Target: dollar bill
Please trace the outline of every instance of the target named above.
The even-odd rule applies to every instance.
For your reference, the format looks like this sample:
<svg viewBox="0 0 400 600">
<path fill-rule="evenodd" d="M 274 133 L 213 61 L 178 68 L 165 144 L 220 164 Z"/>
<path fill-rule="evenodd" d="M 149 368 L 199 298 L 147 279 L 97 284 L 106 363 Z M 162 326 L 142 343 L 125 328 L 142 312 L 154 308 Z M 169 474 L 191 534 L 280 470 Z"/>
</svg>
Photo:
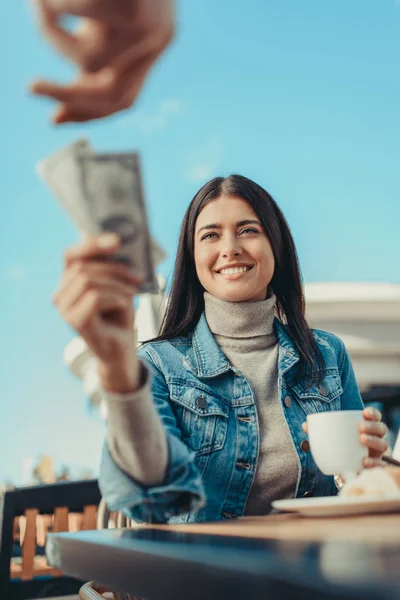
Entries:
<svg viewBox="0 0 400 600">
<path fill-rule="evenodd" d="M 42 180 L 46 183 L 82 235 L 89 233 L 94 229 L 87 211 L 86 203 L 83 194 L 81 183 L 81 176 L 80 167 L 78 161 L 78 156 L 95 154 L 87 139 L 81 138 L 53 155 L 39 162 L 36 167 L 37 172 Z"/>
<path fill-rule="evenodd" d="M 152 250 L 142 183 L 139 157 L 138 153 L 101 154 L 77 153 L 77 159 L 80 169 L 80 187 L 85 205 L 85 213 L 89 216 L 90 228 L 89 233 L 114 232 L 118 233 L 121 239 L 121 246 L 114 258 L 131 267 L 143 281 L 139 289 L 141 293 L 154 293 L 158 291 L 158 284 L 154 269 Z"/>
</svg>

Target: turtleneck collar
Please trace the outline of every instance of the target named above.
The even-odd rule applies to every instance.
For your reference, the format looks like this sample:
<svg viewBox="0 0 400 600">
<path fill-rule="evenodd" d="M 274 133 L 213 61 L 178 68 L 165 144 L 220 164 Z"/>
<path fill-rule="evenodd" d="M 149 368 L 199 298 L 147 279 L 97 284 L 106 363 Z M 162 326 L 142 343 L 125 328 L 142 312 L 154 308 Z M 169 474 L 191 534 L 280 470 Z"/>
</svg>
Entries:
<svg viewBox="0 0 400 600">
<path fill-rule="evenodd" d="M 273 326 L 275 315 L 275 310 L 276 298 L 274 294 L 265 300 L 256 302 L 230 302 L 219 299 L 204 291 L 205 310 L 205 314 L 208 325 L 211 331 L 214 335 L 234 338 L 252 338 L 261 336 L 270 335 L 274 331 Z"/>
</svg>

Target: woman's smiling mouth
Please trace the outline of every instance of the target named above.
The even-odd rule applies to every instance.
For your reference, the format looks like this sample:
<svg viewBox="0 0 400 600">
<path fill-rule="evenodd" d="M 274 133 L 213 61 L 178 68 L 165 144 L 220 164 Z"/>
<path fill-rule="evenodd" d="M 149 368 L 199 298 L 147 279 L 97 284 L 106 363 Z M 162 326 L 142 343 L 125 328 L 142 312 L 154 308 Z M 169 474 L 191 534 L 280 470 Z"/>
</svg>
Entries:
<svg viewBox="0 0 400 600">
<path fill-rule="evenodd" d="M 247 265 L 243 265 L 239 266 L 240 265 L 237 266 L 225 267 L 217 271 L 216 272 L 221 275 L 228 278 L 238 278 L 236 277 L 242 275 L 245 273 L 249 271 L 253 268 L 253 266 Z"/>
</svg>

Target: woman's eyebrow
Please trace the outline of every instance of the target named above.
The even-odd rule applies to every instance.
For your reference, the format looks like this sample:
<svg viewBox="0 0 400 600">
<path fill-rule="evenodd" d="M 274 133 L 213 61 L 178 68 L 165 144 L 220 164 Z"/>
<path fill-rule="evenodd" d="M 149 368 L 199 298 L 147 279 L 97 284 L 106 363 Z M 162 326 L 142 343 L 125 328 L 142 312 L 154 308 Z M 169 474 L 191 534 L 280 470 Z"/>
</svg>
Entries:
<svg viewBox="0 0 400 600">
<path fill-rule="evenodd" d="M 236 223 L 236 227 L 240 227 L 246 225 L 252 224 L 256 224 L 261 226 L 261 224 L 258 220 L 252 219 L 244 219 L 246 220 L 241 220 L 237 222 Z M 199 233 L 204 230 L 209 229 L 221 229 L 222 225 L 219 223 L 210 223 L 198 229 L 197 233 Z"/>
<path fill-rule="evenodd" d="M 247 219 L 239 221 L 236 224 L 237 227 L 240 227 L 246 225 L 252 224 L 256 224 L 261 226 L 261 224 L 258 220 L 252 219 Z"/>
<path fill-rule="evenodd" d="M 209 229 L 221 229 L 222 227 L 222 225 L 218 223 L 210 223 L 212 224 L 205 225 L 198 229 L 197 233 L 199 233 L 204 230 Z"/>
</svg>

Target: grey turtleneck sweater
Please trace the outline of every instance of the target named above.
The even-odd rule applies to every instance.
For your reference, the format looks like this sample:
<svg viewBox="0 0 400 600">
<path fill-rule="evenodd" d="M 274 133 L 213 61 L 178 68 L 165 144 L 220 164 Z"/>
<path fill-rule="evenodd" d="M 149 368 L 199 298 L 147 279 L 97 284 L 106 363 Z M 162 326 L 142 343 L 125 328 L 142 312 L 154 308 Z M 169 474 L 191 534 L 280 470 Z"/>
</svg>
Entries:
<svg viewBox="0 0 400 600">
<path fill-rule="evenodd" d="M 293 497 L 295 491 L 299 467 L 297 455 L 287 426 L 278 392 L 278 343 L 273 327 L 275 304 L 275 296 L 264 301 L 251 303 L 243 302 L 238 303 L 226 302 L 205 293 L 205 310 L 207 322 L 218 344 L 228 359 L 248 380 L 254 392 L 259 424 L 259 457 L 254 480 L 245 509 L 245 515 L 260 515 L 269 513 L 271 500 Z M 168 450 L 162 424 L 152 399 L 148 380 L 145 385 L 135 393 L 123 395 L 104 392 L 108 413 L 108 444 L 112 457 L 121 469 L 146 486 L 161 485 L 166 473 Z"/>
<path fill-rule="evenodd" d="M 205 311 L 207 322 L 219 346 L 230 362 L 235 367 L 246 377 L 252 387 L 256 400 L 260 436 L 259 441 L 259 457 L 253 485 L 251 489 L 245 509 L 245 515 L 261 515 L 269 512 L 272 500 L 293 497 L 296 487 L 299 466 L 298 459 L 284 415 L 278 389 L 278 341 L 273 327 L 276 299 L 274 295 L 264 301 L 254 302 L 225 302 L 205 292 Z"/>
</svg>

